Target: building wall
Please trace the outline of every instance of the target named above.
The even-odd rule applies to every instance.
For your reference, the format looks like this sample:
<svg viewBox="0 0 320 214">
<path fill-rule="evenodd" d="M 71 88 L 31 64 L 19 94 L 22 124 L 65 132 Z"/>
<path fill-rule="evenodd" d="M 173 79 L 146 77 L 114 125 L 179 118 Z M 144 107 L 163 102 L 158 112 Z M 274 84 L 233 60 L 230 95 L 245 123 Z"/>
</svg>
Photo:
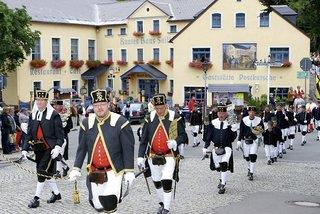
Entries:
<svg viewBox="0 0 320 214">
<path fill-rule="evenodd" d="M 31 55 L 27 57 L 22 66 L 18 70 L 15 78 L 15 73 L 9 74 L 10 77 L 8 83 L 8 90 L 12 91 L 12 88 L 16 88 L 16 92 L 17 96 L 12 97 L 12 94 L 4 93 L 4 98 L 8 104 L 17 104 L 19 100 L 25 102 L 30 101 L 30 91 L 33 91 L 33 81 L 40 81 L 42 89 L 49 90 L 53 85 L 53 81 L 60 81 L 61 88 L 71 88 L 71 80 L 79 80 L 79 89 L 83 84 L 81 78 L 81 74 L 88 68 L 84 65 L 78 70 L 71 69 L 69 65 L 71 49 L 70 51 L 71 38 L 75 38 L 79 39 L 79 60 L 84 60 L 85 62 L 88 58 L 88 39 L 92 39 L 96 40 L 96 31 L 95 27 L 75 25 L 67 25 L 43 23 L 34 23 L 32 25 L 32 30 L 37 30 L 41 32 L 40 38 L 41 50 L 41 59 L 46 60 L 47 64 L 45 67 L 35 70 L 30 68 Z M 60 38 L 60 59 L 66 61 L 66 65 L 60 70 L 53 71 L 51 67 L 52 55 L 52 38 Z M 51 97 L 53 94 L 50 94 Z"/>
<path fill-rule="evenodd" d="M 197 70 L 190 68 L 188 64 L 192 59 L 192 47 L 206 47 L 211 48 L 211 61 L 213 66 L 208 72 L 207 84 L 248 84 L 252 86 L 252 95 L 257 96 L 267 93 L 267 67 L 263 66 L 259 67 L 255 70 L 223 70 L 223 55 L 222 48 L 224 43 L 257 43 L 257 59 L 267 59 L 269 54 L 270 47 L 289 47 L 289 61 L 293 64 L 288 68 L 271 68 L 271 76 L 270 87 L 286 87 L 293 86 L 294 88 L 298 85 L 304 87 L 304 79 L 297 79 L 297 71 L 301 70 L 299 63 L 302 58 L 309 56 L 310 39 L 274 12 L 270 13 L 270 22 L 269 27 L 259 27 L 259 13 L 263 8 L 257 0 L 249 0 L 238 2 L 235 0 L 219 0 L 174 40 L 175 54 L 174 80 L 183 77 L 183 81 L 175 81 L 175 92 L 173 98 L 176 103 L 184 103 L 184 86 L 200 86 L 204 87 L 204 74 L 202 70 Z M 211 28 L 211 14 L 216 12 L 221 13 L 222 17 L 221 29 Z M 235 14 L 243 11 L 246 15 L 246 24 L 244 28 L 235 28 Z M 212 103 L 212 97 L 208 96 L 208 104 Z"/>
</svg>

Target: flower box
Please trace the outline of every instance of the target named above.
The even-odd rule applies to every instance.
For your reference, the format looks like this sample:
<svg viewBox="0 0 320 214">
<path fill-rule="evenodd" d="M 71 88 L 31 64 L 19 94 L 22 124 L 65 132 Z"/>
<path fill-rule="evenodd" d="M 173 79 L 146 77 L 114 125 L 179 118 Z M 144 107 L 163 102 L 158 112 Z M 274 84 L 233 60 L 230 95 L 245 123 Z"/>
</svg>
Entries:
<svg viewBox="0 0 320 214">
<path fill-rule="evenodd" d="M 84 63 L 84 61 L 82 60 L 70 60 L 69 64 L 71 68 L 78 69 L 82 67 Z"/>
<path fill-rule="evenodd" d="M 144 61 L 135 61 L 133 62 L 135 65 L 140 64 L 144 64 Z"/>
<path fill-rule="evenodd" d="M 199 70 L 203 69 L 203 62 L 196 60 L 194 61 L 193 61 L 189 63 L 189 67 L 197 69 L 201 69 Z M 212 68 L 212 63 L 210 62 L 208 62 L 208 69 Z"/>
<path fill-rule="evenodd" d="M 173 60 L 166 60 L 166 64 L 171 65 L 169 66 L 173 67 Z"/>
<path fill-rule="evenodd" d="M 41 59 L 34 59 L 36 60 L 31 60 L 30 62 L 30 66 L 33 68 L 37 69 L 45 66 L 47 63 L 45 60 Z"/>
<path fill-rule="evenodd" d="M 149 64 L 154 65 L 159 65 L 162 63 L 158 60 L 153 60 L 155 59 L 151 60 L 147 63 Z"/>
<path fill-rule="evenodd" d="M 149 34 L 153 36 L 160 36 L 161 34 L 161 32 L 157 31 L 149 31 Z"/>
<path fill-rule="evenodd" d="M 281 66 L 282 67 L 290 67 L 292 63 L 288 61 L 284 61 Z"/>
<path fill-rule="evenodd" d="M 59 69 L 65 66 L 66 65 L 66 61 L 64 60 L 54 60 L 50 62 L 52 63 L 51 64 L 52 68 Z"/>
<path fill-rule="evenodd" d="M 106 60 L 105 59 L 104 64 L 110 66 L 114 64 L 115 63 L 111 60 Z"/>
<path fill-rule="evenodd" d="M 138 37 L 144 36 L 144 33 L 142 32 L 135 32 L 137 31 L 133 32 L 133 36 Z"/>
<path fill-rule="evenodd" d="M 100 64 L 101 66 L 101 61 L 99 60 L 87 60 L 86 63 L 87 67 L 90 68 L 97 68 Z"/>
<path fill-rule="evenodd" d="M 127 62 L 122 60 L 118 60 L 117 63 L 119 66 L 125 66 L 129 63 Z"/>
</svg>

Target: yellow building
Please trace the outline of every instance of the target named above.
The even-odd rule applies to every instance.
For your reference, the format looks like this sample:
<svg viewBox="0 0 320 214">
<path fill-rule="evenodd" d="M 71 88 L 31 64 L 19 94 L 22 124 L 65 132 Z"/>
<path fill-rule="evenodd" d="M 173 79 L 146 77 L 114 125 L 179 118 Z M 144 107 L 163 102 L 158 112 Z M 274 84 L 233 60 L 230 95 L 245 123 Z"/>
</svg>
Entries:
<svg viewBox="0 0 320 214">
<path fill-rule="evenodd" d="M 32 54 L 19 69 L 8 77 L 7 86 L 3 91 L 4 101 L 9 104 L 18 104 L 18 102 L 29 102 L 35 89 L 49 89 L 61 95 L 76 92 L 83 100 L 95 88 L 109 88 L 118 96 L 123 92 L 128 96 L 141 100 L 150 98 L 156 92 L 166 93 L 176 103 L 183 104 L 194 94 L 198 100 L 203 102 L 205 78 L 208 84 L 208 105 L 215 99 L 229 98 L 240 102 L 243 95 L 235 92 L 251 92 L 255 97 L 267 93 L 267 66 L 255 66 L 254 59 L 267 59 L 270 53 L 273 66 L 270 70 L 270 92 L 276 91 L 277 95 L 285 96 L 288 86 L 304 85 L 304 79 L 297 79 L 297 71 L 299 71 L 299 60 L 309 55 L 309 38 L 294 26 L 296 13 L 285 6 L 273 7 L 273 11 L 268 15 L 260 12 L 264 7 L 256 0 L 171 0 L 118 2 L 114 0 L 73 0 L 57 2 L 48 0 L 10 1 L 6 1 L 10 8 L 21 7 L 24 3 L 32 19 L 32 29 L 41 31 L 41 39 L 36 43 Z M 210 63 L 206 79 L 199 59 L 207 58 Z M 70 60 L 83 60 L 84 64 L 79 68 L 70 68 Z M 89 61 L 86 66 L 86 60 L 100 60 L 103 64 L 99 65 L 93 61 Z M 39 59 L 44 59 L 48 63 L 42 67 Z M 81 65 L 81 61 L 73 61 L 74 67 Z M 64 60 L 65 64 L 59 60 Z"/>
</svg>

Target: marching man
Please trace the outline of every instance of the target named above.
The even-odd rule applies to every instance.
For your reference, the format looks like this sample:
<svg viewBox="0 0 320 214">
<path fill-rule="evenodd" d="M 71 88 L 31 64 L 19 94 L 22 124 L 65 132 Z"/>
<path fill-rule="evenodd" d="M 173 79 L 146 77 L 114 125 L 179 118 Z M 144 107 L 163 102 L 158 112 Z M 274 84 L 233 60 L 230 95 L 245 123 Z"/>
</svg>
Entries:
<svg viewBox="0 0 320 214">
<path fill-rule="evenodd" d="M 300 125 L 301 133 L 302 135 L 301 146 L 304 146 L 306 144 L 306 140 L 307 128 L 310 123 L 311 119 L 311 114 L 306 112 L 305 107 L 306 106 L 302 106 L 298 107 L 298 112 L 295 117 L 296 117 L 298 125 Z"/>
<path fill-rule="evenodd" d="M 241 120 L 240 126 L 240 130 L 237 145 L 243 145 L 243 151 L 244 159 L 247 161 L 248 165 L 248 174 L 249 180 L 253 181 L 253 174 L 255 171 L 255 164 L 257 159 L 258 139 L 258 135 L 261 134 L 264 128 L 263 122 L 261 118 L 255 115 L 256 108 L 253 106 L 248 106 L 248 113 L 249 115 L 245 117 Z"/>
<path fill-rule="evenodd" d="M 48 102 L 48 92 L 41 90 L 37 90 L 35 94 L 35 104 L 32 111 L 32 116 L 29 121 L 28 130 L 27 142 L 30 141 L 33 147 L 35 155 L 35 159 L 37 172 L 42 175 L 38 175 L 38 180 L 37 185 L 36 192 L 34 197 L 28 205 L 29 208 L 37 208 L 40 204 L 39 200 L 46 181 L 52 190 L 52 194 L 51 198 L 46 203 L 55 203 L 56 201 L 61 199 L 61 195 L 59 191 L 55 180 L 49 178 L 46 176 L 53 176 L 54 172 L 55 160 L 61 152 L 61 147 L 63 143 L 63 138 L 64 136 L 61 118 Z M 22 156 L 27 157 L 27 152 L 28 146 L 26 142 L 23 146 Z"/>
<path fill-rule="evenodd" d="M 152 179 L 154 183 L 159 201 L 160 206 L 158 209 L 157 214 L 165 214 L 169 213 L 172 197 L 172 192 L 173 180 L 178 181 L 177 175 L 176 175 L 179 165 L 178 148 L 180 144 L 186 142 L 187 138 L 183 122 L 180 116 L 173 111 L 167 109 L 166 102 L 166 96 L 163 94 L 157 94 L 152 99 L 155 110 L 150 113 L 150 117 L 146 119 L 144 124 L 141 142 L 139 148 L 139 152 L 137 162 L 139 169 L 141 170 L 145 168 L 145 158 L 147 159 L 147 163 L 150 167 Z"/>
<path fill-rule="evenodd" d="M 227 110 L 227 106 L 221 104 L 218 108 L 218 118 L 212 120 L 208 126 L 207 132 L 207 137 L 205 141 L 205 145 L 203 149 L 203 154 L 206 155 L 211 142 L 214 144 L 214 149 L 212 150 L 212 154 L 210 162 L 211 169 L 216 171 L 221 172 L 219 185 L 218 186 L 219 191 L 217 192 L 220 194 L 225 194 L 225 188 L 227 177 L 227 171 L 233 172 L 233 161 L 232 142 L 236 139 L 237 135 L 237 124 L 230 125 L 226 119 L 228 115 Z"/>
<path fill-rule="evenodd" d="M 319 141 L 320 137 L 320 100 L 316 101 L 318 102 L 318 106 L 315 108 L 313 108 L 312 113 L 312 115 L 315 121 L 315 125 L 317 132 L 317 141 Z"/>
<path fill-rule="evenodd" d="M 88 173 L 87 180 L 87 185 L 89 192 L 89 203 L 98 211 L 104 211 L 108 213 L 115 213 L 117 209 L 117 205 L 122 198 L 121 193 L 121 189 L 123 178 L 125 183 L 130 187 L 135 177 L 133 172 L 134 168 L 134 138 L 133 133 L 128 121 L 123 116 L 109 111 L 109 102 L 106 90 L 97 89 L 91 93 L 94 114 L 90 114 L 88 118 L 85 118 L 80 126 L 79 137 L 79 144 L 73 169 L 70 173 L 69 180 L 74 181 L 81 175 L 80 171 L 85 157 L 88 155 L 87 164 L 87 169 Z"/>
<path fill-rule="evenodd" d="M 288 132 L 288 138 L 290 141 L 288 149 L 293 150 L 293 143 L 295 138 L 296 128 L 297 121 L 295 117 L 294 106 L 292 105 L 290 105 L 288 111 L 286 113 L 288 120 L 289 127 Z"/>
<path fill-rule="evenodd" d="M 193 138 L 194 142 L 192 147 L 196 147 L 200 145 L 200 143 L 201 137 L 199 136 L 200 128 L 201 124 L 202 125 L 202 118 L 200 111 L 197 110 L 197 106 L 198 105 L 194 104 L 190 114 L 190 126 L 192 130 Z"/>
</svg>

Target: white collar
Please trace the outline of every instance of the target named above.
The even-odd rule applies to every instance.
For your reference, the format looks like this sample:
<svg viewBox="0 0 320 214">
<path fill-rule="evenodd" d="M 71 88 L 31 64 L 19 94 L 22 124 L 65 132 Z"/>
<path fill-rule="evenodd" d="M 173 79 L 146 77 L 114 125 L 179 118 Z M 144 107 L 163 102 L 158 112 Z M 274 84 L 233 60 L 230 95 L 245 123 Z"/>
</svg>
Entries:
<svg viewBox="0 0 320 214">
<path fill-rule="evenodd" d="M 215 119 L 211 121 L 212 124 L 216 129 L 220 129 L 221 123 L 222 122 L 223 122 L 223 126 L 222 129 L 224 129 L 228 128 L 229 124 L 226 120 L 222 121 L 218 120 L 220 119 L 218 118 Z"/>
<path fill-rule="evenodd" d="M 54 110 L 54 108 L 48 103 L 50 102 L 47 102 L 46 111 L 47 109 L 46 115 L 46 119 L 49 120 L 50 120 L 52 114 Z M 32 111 L 32 119 L 34 120 L 36 119 L 36 115 L 38 111 L 40 112 L 36 103 L 35 101 Z M 41 117 L 42 119 L 42 115 L 41 113 Z M 43 113 L 45 110 L 42 112 Z"/>
<path fill-rule="evenodd" d="M 253 120 L 250 119 L 249 116 L 247 116 L 243 118 L 243 121 L 246 126 L 250 127 L 252 123 L 252 127 L 254 127 L 258 125 L 259 125 L 260 121 L 261 123 L 261 118 L 256 116 L 255 116 Z"/>
</svg>

